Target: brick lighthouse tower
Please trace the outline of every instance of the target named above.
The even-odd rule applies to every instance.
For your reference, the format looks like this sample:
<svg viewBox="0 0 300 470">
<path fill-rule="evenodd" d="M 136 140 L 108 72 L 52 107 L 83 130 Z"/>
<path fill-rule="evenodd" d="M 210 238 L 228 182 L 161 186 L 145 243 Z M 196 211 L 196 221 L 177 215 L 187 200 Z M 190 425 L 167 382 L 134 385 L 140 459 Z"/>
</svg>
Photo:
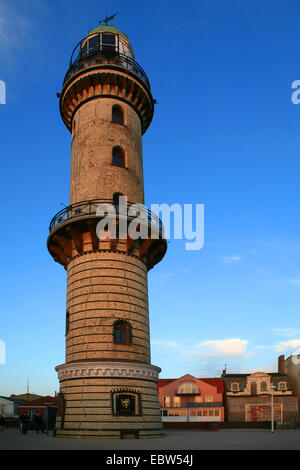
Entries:
<svg viewBox="0 0 300 470">
<path fill-rule="evenodd" d="M 152 120 L 154 103 L 148 78 L 135 59 L 134 52 L 126 35 L 106 22 L 88 33 L 75 49 L 59 96 L 61 117 L 72 136 L 70 196 L 69 206 L 60 211 L 51 221 L 47 247 L 53 258 L 67 269 L 66 352 L 65 363 L 56 367 L 60 384 L 59 410 L 56 425 L 56 435 L 63 437 L 99 438 L 156 437 L 163 435 L 156 385 L 160 369 L 150 363 L 150 349 L 147 272 L 162 259 L 166 251 L 166 241 L 163 237 L 161 222 L 148 211 L 144 211 L 141 224 L 147 227 L 149 236 L 133 238 L 119 228 L 127 212 L 125 230 L 131 222 L 130 209 L 134 205 L 144 203 L 142 137 Z M 115 210 L 115 232 L 106 227 L 106 235 L 100 237 L 97 228 L 101 217 L 97 209 L 103 204 L 110 204 Z M 125 201 L 125 212 L 120 210 L 120 200 Z"/>
</svg>

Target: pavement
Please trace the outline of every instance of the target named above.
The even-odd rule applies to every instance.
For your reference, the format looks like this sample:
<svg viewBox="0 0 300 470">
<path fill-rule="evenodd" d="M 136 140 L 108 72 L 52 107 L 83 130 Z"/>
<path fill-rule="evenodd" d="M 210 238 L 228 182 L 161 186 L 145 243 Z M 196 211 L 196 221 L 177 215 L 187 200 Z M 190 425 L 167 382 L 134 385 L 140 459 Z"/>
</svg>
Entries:
<svg viewBox="0 0 300 470">
<path fill-rule="evenodd" d="M 118 440 L 87 440 L 59 438 L 53 437 L 51 433 L 47 434 L 38 434 L 34 431 L 30 431 L 24 436 L 19 429 L 5 429 L 3 433 L 0 433 L 0 450 L 103 450 L 107 451 L 150 450 L 228 450 L 300 450 L 300 430 L 275 431 L 274 433 L 268 430 L 220 430 L 215 432 L 211 431 L 166 430 L 164 438 L 134 440 L 130 439 Z"/>
</svg>

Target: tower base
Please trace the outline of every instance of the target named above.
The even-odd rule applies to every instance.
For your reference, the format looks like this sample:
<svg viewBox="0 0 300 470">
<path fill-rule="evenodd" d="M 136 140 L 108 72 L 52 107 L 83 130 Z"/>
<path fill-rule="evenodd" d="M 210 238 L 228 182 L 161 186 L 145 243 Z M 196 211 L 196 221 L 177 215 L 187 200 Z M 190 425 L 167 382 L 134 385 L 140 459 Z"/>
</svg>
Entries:
<svg viewBox="0 0 300 470">
<path fill-rule="evenodd" d="M 64 364 L 56 368 L 61 383 L 59 408 L 55 432 L 57 437 L 88 439 L 102 439 L 153 438 L 164 437 L 156 382 L 158 378 L 159 368 L 148 364 L 124 362 L 109 362 L 83 361 L 81 362 Z"/>
</svg>

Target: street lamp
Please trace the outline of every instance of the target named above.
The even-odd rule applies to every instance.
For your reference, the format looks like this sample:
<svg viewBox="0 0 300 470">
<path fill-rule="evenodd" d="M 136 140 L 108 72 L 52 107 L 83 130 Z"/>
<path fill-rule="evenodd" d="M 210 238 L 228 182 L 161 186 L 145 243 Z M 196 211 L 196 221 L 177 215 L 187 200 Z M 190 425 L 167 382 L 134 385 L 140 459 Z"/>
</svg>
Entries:
<svg viewBox="0 0 300 470">
<path fill-rule="evenodd" d="M 48 436 L 49 426 L 49 405 L 52 405 L 52 402 L 45 402 L 44 405 L 46 405 L 46 433 Z"/>
<path fill-rule="evenodd" d="M 272 385 L 270 386 L 271 394 L 271 432 L 274 433 L 274 402 L 273 398 L 274 392 L 272 391 L 276 389 L 276 386 Z"/>
</svg>

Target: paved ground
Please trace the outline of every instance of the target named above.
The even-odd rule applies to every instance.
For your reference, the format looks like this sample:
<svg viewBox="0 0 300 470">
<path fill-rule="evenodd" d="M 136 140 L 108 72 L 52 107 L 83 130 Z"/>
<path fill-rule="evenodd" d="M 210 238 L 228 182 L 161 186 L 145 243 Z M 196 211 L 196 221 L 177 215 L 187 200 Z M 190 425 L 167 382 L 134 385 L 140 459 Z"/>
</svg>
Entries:
<svg viewBox="0 0 300 470">
<path fill-rule="evenodd" d="M 67 439 L 54 438 L 52 435 L 41 434 L 37 435 L 34 431 L 29 431 L 27 435 L 22 435 L 20 431 L 15 429 L 6 429 L 0 436 L 0 450 L 105 450 L 109 451 L 124 450 L 218 450 L 226 449 L 237 450 L 300 450 L 300 431 L 277 431 L 273 434 L 267 430 L 253 430 L 249 431 L 235 430 L 221 430 L 217 432 L 197 431 L 174 431 L 166 430 L 164 438 L 157 439 L 137 440 L 89 440 Z"/>
</svg>

